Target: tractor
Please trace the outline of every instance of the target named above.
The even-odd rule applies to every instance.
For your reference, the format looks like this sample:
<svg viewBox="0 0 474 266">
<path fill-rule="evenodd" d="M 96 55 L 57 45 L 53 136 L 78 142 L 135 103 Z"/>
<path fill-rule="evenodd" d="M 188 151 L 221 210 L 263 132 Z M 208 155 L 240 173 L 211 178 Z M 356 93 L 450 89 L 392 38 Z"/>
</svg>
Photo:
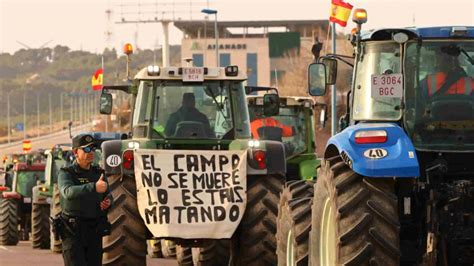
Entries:
<svg viewBox="0 0 474 266">
<path fill-rule="evenodd" d="M 34 185 L 44 182 L 44 173 L 45 167 L 43 155 L 37 151 L 23 156 L 12 155 L 13 163 L 7 163 L 7 167 L 11 169 L 2 176 L 0 191 L 2 191 L 0 201 L 0 226 L 1 230 L 0 237 L 0 244 L 5 245 L 14 245 L 18 244 L 19 240 L 29 240 L 29 235 L 31 231 L 32 190 Z"/>
<path fill-rule="evenodd" d="M 150 66 L 139 71 L 130 85 L 104 86 L 100 103 L 101 114 L 110 114 L 113 106 L 111 90 L 125 91 L 133 96 L 133 106 L 131 132 L 126 140 L 105 141 L 102 145 L 102 159 L 114 201 L 108 215 L 112 225 L 111 235 L 104 237 L 104 265 L 144 265 L 147 251 L 147 239 L 159 238 L 174 241 L 178 246 L 207 248 L 214 255 L 203 258 L 200 265 L 216 265 L 222 258 L 218 251 L 231 252 L 231 263 L 237 265 L 258 265 L 262 263 L 275 264 L 277 259 L 275 252 L 276 240 L 275 233 L 279 194 L 283 187 L 286 172 L 284 147 L 282 142 L 251 140 L 250 124 L 246 100 L 245 77 L 236 65 L 220 68 L 198 67 L 168 67 Z M 267 94 L 264 98 L 264 110 L 269 116 L 278 101 L 278 94 Z M 224 248 L 218 247 L 219 240 L 229 240 L 232 246 Z M 192 262 L 181 260 L 180 264 L 185 265 Z M 186 260 L 193 260 L 187 255 Z"/>
<path fill-rule="evenodd" d="M 300 257 L 307 256 L 308 248 L 306 238 L 300 238 L 306 235 L 311 223 L 311 204 L 313 192 L 313 187 L 319 162 L 315 151 L 314 108 L 320 108 L 320 126 L 324 126 L 326 105 L 316 102 L 311 97 L 280 97 L 280 106 L 278 115 L 267 117 L 263 115 L 263 96 L 247 96 L 253 138 L 276 140 L 284 143 L 286 153 L 287 181 L 280 195 L 277 224 L 277 253 L 279 265 L 292 265 L 286 261 L 289 239 L 299 239 L 295 248 Z"/>
<path fill-rule="evenodd" d="M 474 27 L 459 27 L 453 26 L 422 28 L 394 28 L 361 32 L 362 24 L 368 19 L 365 10 L 359 9 L 354 11 L 353 20 L 358 26 L 350 38 L 354 48 L 354 60 L 353 79 L 347 111 L 341 122 L 341 131 L 329 139 L 314 190 L 312 209 L 312 228 L 309 234 L 309 265 L 473 265 L 474 261 L 474 82 Z M 321 97 L 336 78 L 339 55 L 327 55 L 309 66 L 309 94 Z M 289 261 L 297 255 L 288 253 Z"/>
</svg>

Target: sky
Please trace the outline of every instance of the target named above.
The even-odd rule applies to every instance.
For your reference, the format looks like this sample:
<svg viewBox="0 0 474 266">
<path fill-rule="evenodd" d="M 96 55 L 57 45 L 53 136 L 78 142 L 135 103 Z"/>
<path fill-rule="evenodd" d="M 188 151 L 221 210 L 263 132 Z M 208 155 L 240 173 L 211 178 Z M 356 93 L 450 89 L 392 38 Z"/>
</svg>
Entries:
<svg viewBox="0 0 474 266">
<path fill-rule="evenodd" d="M 203 19 L 204 15 L 199 11 L 209 4 L 209 8 L 218 9 L 218 21 L 241 20 L 293 20 L 328 19 L 331 0 L 0 0 L 0 52 L 12 53 L 24 47 L 38 48 L 43 46 L 50 47 L 65 45 L 74 50 L 83 50 L 99 53 L 109 46 L 121 50 L 121 46 L 127 42 L 136 43 L 141 49 L 151 49 L 160 47 L 162 40 L 161 25 L 157 23 L 141 24 L 118 24 L 122 17 L 131 20 L 138 18 L 149 19 L 156 17 L 169 19 L 173 17 L 171 10 L 175 11 L 174 17 L 184 19 Z M 458 25 L 474 26 L 474 0 L 346 0 L 357 8 L 365 8 L 368 13 L 368 22 L 364 25 L 365 29 L 389 27 Z M 170 44 L 179 44 L 183 36 L 180 31 L 173 27 L 170 31 Z M 347 27 L 338 30 L 349 32 L 355 25 L 350 21 Z M 111 18 L 107 19 L 106 10 L 112 10 Z M 106 31 L 112 32 L 111 38 L 107 42 Z"/>
</svg>

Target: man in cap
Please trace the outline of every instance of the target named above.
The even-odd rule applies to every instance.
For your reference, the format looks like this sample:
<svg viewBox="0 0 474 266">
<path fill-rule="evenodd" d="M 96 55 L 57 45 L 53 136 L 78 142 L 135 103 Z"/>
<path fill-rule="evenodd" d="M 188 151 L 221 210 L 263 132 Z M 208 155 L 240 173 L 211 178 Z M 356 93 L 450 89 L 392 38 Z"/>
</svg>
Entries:
<svg viewBox="0 0 474 266">
<path fill-rule="evenodd" d="M 194 93 L 184 93 L 182 100 L 182 105 L 177 111 L 170 115 L 165 128 L 165 132 L 166 136 L 175 136 L 177 127 L 180 122 L 197 122 L 202 124 L 205 136 L 205 137 L 212 138 L 216 136 L 211 128 L 209 121 L 205 114 L 199 111 L 195 106 L 195 98 Z"/>
<path fill-rule="evenodd" d="M 61 218 L 63 225 L 63 229 L 61 233 L 63 258 L 66 266 L 73 265 L 102 265 L 102 236 L 105 234 L 104 223 L 108 223 L 106 219 L 106 210 L 112 205 L 112 198 L 108 193 L 108 184 L 101 170 L 98 166 L 92 165 L 94 158 L 95 142 L 93 137 L 89 134 L 80 134 L 72 138 L 72 148 L 76 159 L 72 165 L 62 168 L 59 173 L 58 182 L 60 193 L 62 211 Z"/>
</svg>

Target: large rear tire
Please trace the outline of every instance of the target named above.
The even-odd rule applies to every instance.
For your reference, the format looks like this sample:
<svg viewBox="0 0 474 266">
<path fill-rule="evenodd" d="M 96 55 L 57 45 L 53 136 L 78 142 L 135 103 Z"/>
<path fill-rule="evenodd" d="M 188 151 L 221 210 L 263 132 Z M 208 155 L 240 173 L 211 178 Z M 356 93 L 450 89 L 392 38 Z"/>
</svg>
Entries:
<svg viewBox="0 0 474 266">
<path fill-rule="evenodd" d="M 192 249 L 191 247 L 184 247 L 180 245 L 176 245 L 175 247 L 176 251 L 176 259 L 179 266 L 193 266 L 194 264 L 193 258 Z"/>
<path fill-rule="evenodd" d="M 32 248 L 46 249 L 50 249 L 50 224 L 49 220 L 50 210 L 50 206 L 46 204 L 37 204 L 33 203 L 32 206 L 31 227 L 32 237 Z"/>
<path fill-rule="evenodd" d="M 288 181 L 280 195 L 279 212 L 277 222 L 277 248 L 278 264 L 291 266 L 296 265 L 308 265 L 308 239 L 311 226 L 311 207 L 313 192 L 313 182 L 304 180 Z"/>
<path fill-rule="evenodd" d="M 113 196 L 114 202 L 108 213 L 108 218 L 112 226 L 111 234 L 103 238 L 103 265 L 133 265 L 135 266 L 146 265 L 147 244 L 146 239 L 147 229 L 138 211 L 136 193 L 136 185 L 134 177 L 117 175 L 112 175 L 108 177 L 110 192 Z"/>
<path fill-rule="evenodd" d="M 230 260 L 230 240 L 226 240 L 209 240 L 204 246 L 200 248 L 196 255 L 197 257 L 196 261 L 198 266 L 215 266 L 228 265 Z"/>
<path fill-rule="evenodd" d="M 19 241 L 18 220 L 18 204 L 17 200 L 13 199 L 8 199 L 0 198 L 0 245 L 17 245 Z"/>
<path fill-rule="evenodd" d="M 62 209 L 60 203 L 60 194 L 57 182 L 53 187 L 53 193 L 50 208 L 50 212 L 51 216 L 55 217 L 59 214 L 61 213 Z M 52 230 L 52 227 L 50 225 L 50 243 L 51 243 L 50 247 L 51 251 L 57 253 L 61 253 L 62 251 L 62 243 L 61 239 L 57 240 L 55 240 L 54 234 Z"/>
<path fill-rule="evenodd" d="M 399 265 L 400 258 L 399 235 L 399 223 L 397 198 L 394 192 L 394 179 L 376 178 L 367 178 L 359 175 L 353 171 L 337 156 L 323 162 L 315 188 L 312 209 L 312 230 L 310 234 L 310 265 Z"/>
<path fill-rule="evenodd" d="M 247 180 L 247 204 L 244 216 L 237 231 L 237 235 L 232 250 L 232 264 L 241 265 L 277 265 L 276 246 L 276 223 L 278 210 L 279 196 L 284 184 L 284 178 L 276 175 L 269 175 L 267 176 L 248 176 Z"/>
<path fill-rule="evenodd" d="M 158 239 L 152 239 L 146 242 L 148 242 L 148 256 L 152 258 L 163 258 L 162 250 L 161 245 L 161 241 Z"/>
<path fill-rule="evenodd" d="M 176 256 L 176 245 L 174 241 L 169 240 L 161 239 L 161 243 L 162 253 L 164 258 L 175 258 Z"/>
</svg>

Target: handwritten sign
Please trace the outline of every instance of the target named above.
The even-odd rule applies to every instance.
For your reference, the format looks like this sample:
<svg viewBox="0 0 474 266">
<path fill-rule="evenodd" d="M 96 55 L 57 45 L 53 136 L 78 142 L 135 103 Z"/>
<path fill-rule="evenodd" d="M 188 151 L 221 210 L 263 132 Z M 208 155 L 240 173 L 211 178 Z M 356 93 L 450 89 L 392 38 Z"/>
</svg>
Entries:
<svg viewBox="0 0 474 266">
<path fill-rule="evenodd" d="M 155 237 L 174 237 L 187 239 L 204 238 L 218 239 L 231 237 L 243 216 L 246 204 L 246 151 L 205 151 L 140 149 L 135 151 L 135 177 L 137 188 L 137 197 L 139 212 L 148 228 Z"/>
</svg>

